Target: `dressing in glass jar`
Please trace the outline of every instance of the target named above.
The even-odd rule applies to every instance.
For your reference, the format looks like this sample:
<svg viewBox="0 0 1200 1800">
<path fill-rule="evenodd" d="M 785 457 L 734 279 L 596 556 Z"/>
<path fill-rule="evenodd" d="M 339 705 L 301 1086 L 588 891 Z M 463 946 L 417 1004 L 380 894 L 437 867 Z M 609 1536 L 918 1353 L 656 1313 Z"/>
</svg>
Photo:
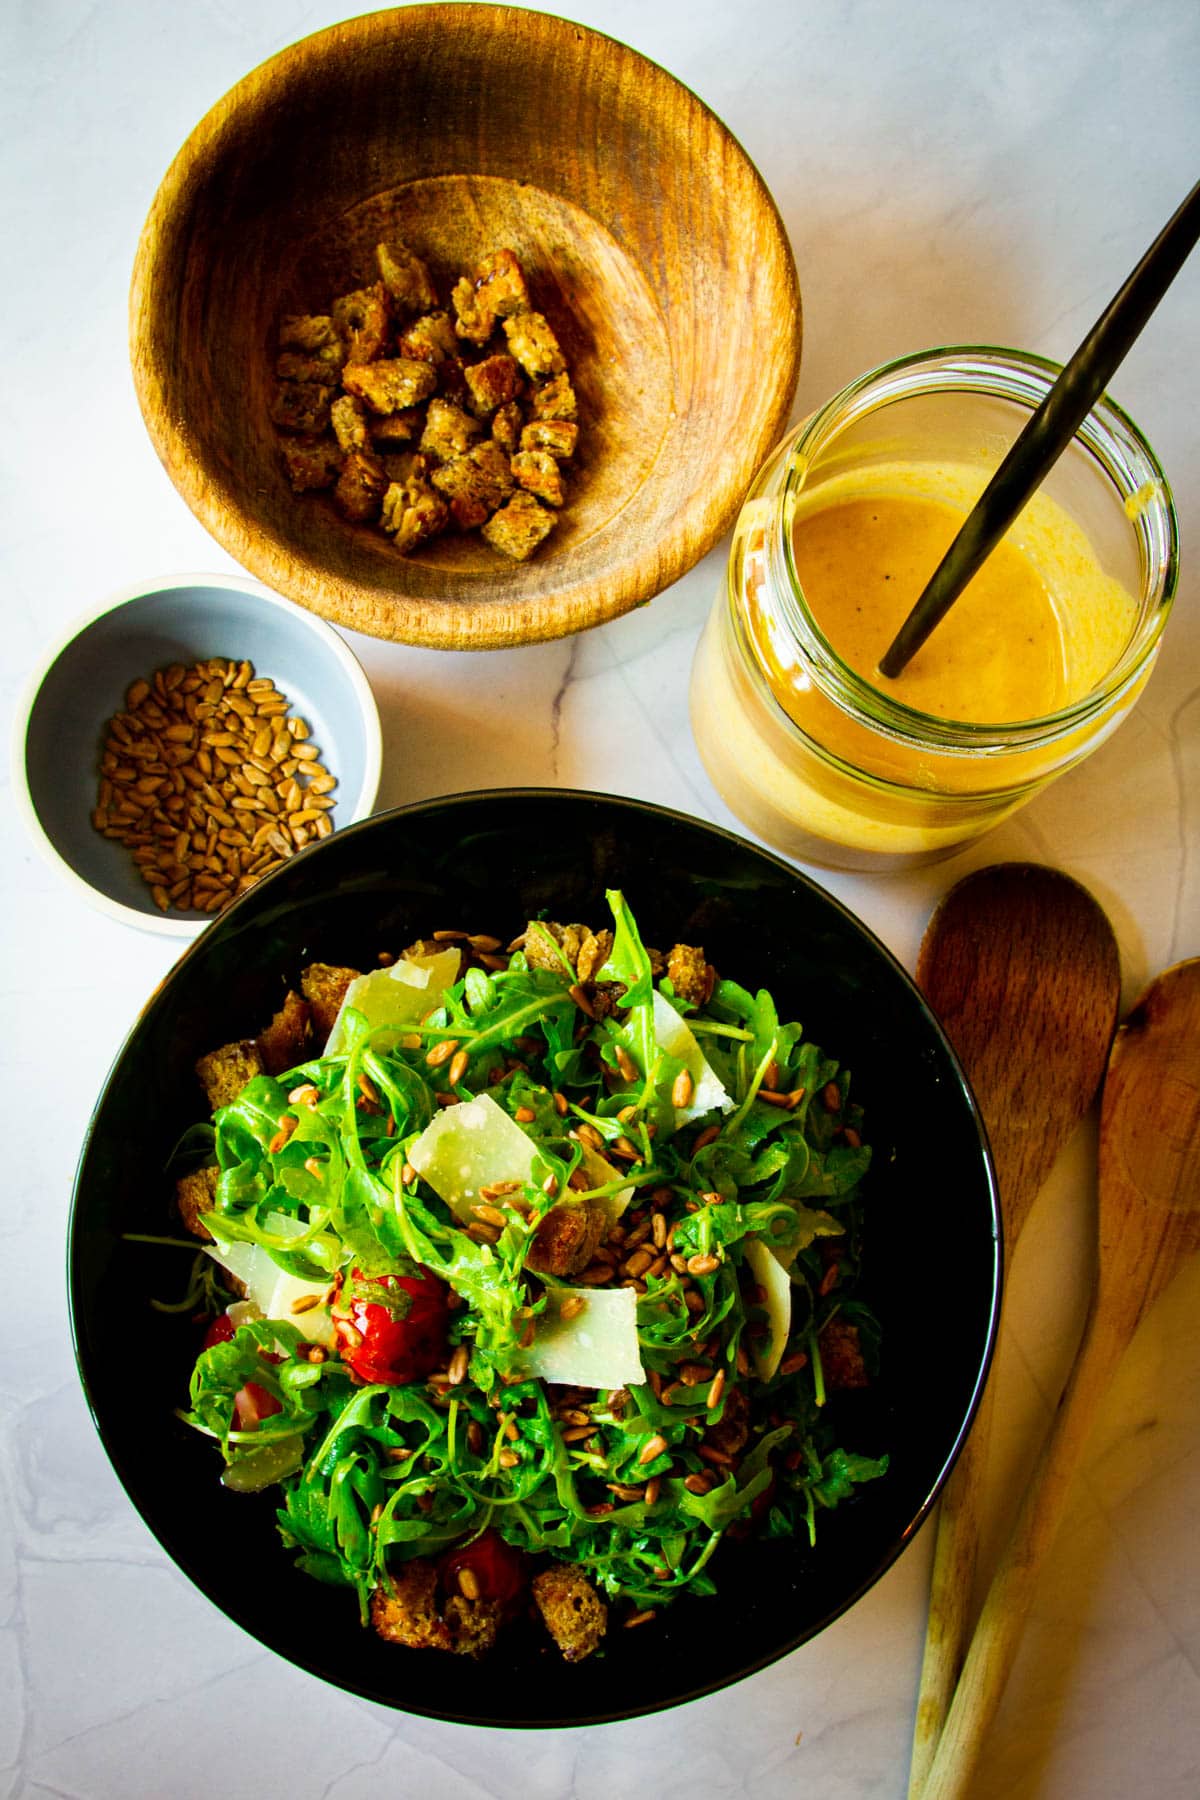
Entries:
<svg viewBox="0 0 1200 1800">
<path fill-rule="evenodd" d="M 1177 522 L 1163 471 L 1133 423 L 1106 397 L 1092 410 L 1070 446 L 946 617 L 896 681 L 881 677 L 876 666 L 984 486 L 1060 370 L 1053 363 L 1011 351 L 959 347 L 904 359 L 861 378 L 786 438 L 757 477 L 735 527 L 727 580 L 697 649 L 691 689 L 691 721 L 705 767 L 726 801 L 758 835 L 790 855 L 834 867 L 880 870 L 932 861 L 994 826 L 1098 746 L 1128 712 L 1150 673 L 1177 579 Z"/>
</svg>

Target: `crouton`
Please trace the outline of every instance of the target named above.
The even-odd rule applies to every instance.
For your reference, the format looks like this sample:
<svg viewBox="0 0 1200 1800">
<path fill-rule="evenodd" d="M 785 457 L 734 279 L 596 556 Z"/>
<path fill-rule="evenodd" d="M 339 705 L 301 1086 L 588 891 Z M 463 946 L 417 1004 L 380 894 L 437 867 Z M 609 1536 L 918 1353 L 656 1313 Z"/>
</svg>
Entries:
<svg viewBox="0 0 1200 1800">
<path fill-rule="evenodd" d="M 335 502 L 345 517 L 356 522 L 366 522 L 378 518 L 383 497 L 388 485 L 386 473 L 378 456 L 372 452 L 358 450 L 347 456 L 334 489 Z"/>
<path fill-rule="evenodd" d="M 523 419 L 520 407 L 515 401 L 510 401 L 497 409 L 492 419 L 492 436 L 508 456 L 512 456 L 520 446 L 522 433 Z"/>
<path fill-rule="evenodd" d="M 437 306 L 437 294 L 427 264 L 398 239 L 389 244 L 380 242 L 376 247 L 376 262 L 383 282 L 398 314 L 424 313 Z"/>
<path fill-rule="evenodd" d="M 566 365 L 556 338 L 548 322 L 543 315 L 535 311 L 527 311 L 504 319 L 503 327 L 511 353 L 530 377 L 543 377 L 564 372 Z"/>
<path fill-rule="evenodd" d="M 177 1211 L 186 1230 L 197 1238 L 211 1241 L 211 1233 L 200 1221 L 200 1215 L 212 1211 L 215 1205 L 218 1168 L 214 1165 L 195 1171 L 176 1182 L 175 1194 Z"/>
<path fill-rule="evenodd" d="M 330 423 L 330 408 L 336 389 L 330 385 L 283 381 L 277 384 L 270 406 L 270 418 L 280 431 L 292 434 L 314 437 L 324 432 Z"/>
<path fill-rule="evenodd" d="M 475 284 L 467 277 L 463 277 L 453 286 L 451 300 L 455 316 L 455 330 L 458 337 L 482 346 L 491 335 L 495 323 L 494 316 L 486 304 L 481 305 Z"/>
<path fill-rule="evenodd" d="M 371 1595 L 370 1618 L 375 1631 L 385 1640 L 410 1648 L 451 1650 L 453 1646 L 450 1630 L 437 1611 L 437 1576 L 434 1564 L 426 1558 L 416 1558 L 406 1563 Z"/>
<path fill-rule="evenodd" d="M 420 475 L 412 474 L 408 479 L 392 482 L 384 495 L 381 516 L 382 527 L 391 534 L 397 550 L 404 554 L 436 535 L 445 528 L 450 516 L 448 505 Z"/>
<path fill-rule="evenodd" d="M 460 499 L 484 510 L 478 524 L 504 502 L 513 491 L 514 484 L 508 458 L 496 443 L 489 439 L 434 470 L 430 478 L 434 487 L 449 500 Z"/>
<path fill-rule="evenodd" d="M 198 1059 L 194 1067 L 212 1112 L 234 1100 L 250 1080 L 265 1072 L 257 1043 L 253 1040 L 240 1040 L 221 1046 Z"/>
<path fill-rule="evenodd" d="M 535 1577 L 532 1583 L 532 1593 L 547 1629 L 568 1663 L 582 1660 L 597 1648 L 607 1629 L 607 1608 L 582 1570 L 577 1565 L 553 1564 Z"/>
<path fill-rule="evenodd" d="M 532 420 L 574 421 L 577 417 L 577 406 L 576 397 L 569 376 L 564 372 L 533 388 L 528 397 L 528 405 Z"/>
<path fill-rule="evenodd" d="M 472 531 L 482 526 L 489 517 L 492 509 L 467 490 L 450 496 L 447 501 L 450 517 L 459 530 L 466 532 Z"/>
<path fill-rule="evenodd" d="M 367 427 L 365 410 L 361 402 L 349 394 L 343 394 L 332 403 L 330 411 L 331 422 L 337 441 L 343 452 L 371 449 L 372 440 Z"/>
<path fill-rule="evenodd" d="M 586 985 L 586 993 L 595 1018 L 599 1021 L 612 1017 L 620 1018 L 620 1008 L 626 992 L 624 984 L 617 982 L 591 982 Z"/>
<path fill-rule="evenodd" d="M 494 321 L 528 310 L 529 297 L 524 274 L 516 254 L 510 248 L 501 248 L 487 255 L 477 267 L 475 285 L 478 305 L 481 311 L 489 313 Z"/>
<path fill-rule="evenodd" d="M 676 943 L 668 954 L 666 972 L 678 997 L 689 1003 L 700 1005 L 708 998 L 710 982 L 707 963 L 703 948 Z"/>
<path fill-rule="evenodd" d="M 465 370 L 466 366 L 460 357 L 448 357 L 436 365 L 439 395 L 459 405 L 465 405 L 469 400 L 469 391 L 466 380 Z"/>
<path fill-rule="evenodd" d="M 524 954 L 530 967 L 544 969 L 563 975 L 568 965 L 578 981 L 586 985 L 589 998 L 600 1002 L 596 1016 L 608 1016 L 614 1007 L 606 1002 L 606 989 L 612 989 L 616 998 L 622 997 L 625 990 L 620 983 L 598 984 L 595 980 L 596 973 L 602 969 L 612 951 L 614 940 L 613 932 L 605 927 L 597 934 L 584 924 L 562 925 L 552 921 L 529 921 L 523 939 Z"/>
<path fill-rule="evenodd" d="M 280 354 L 276 360 L 275 373 L 280 380 L 319 385 L 335 385 L 339 379 L 343 360 L 340 350 L 332 357 L 327 357 L 319 353 L 309 354 L 286 351 Z"/>
<path fill-rule="evenodd" d="M 602 1207 L 585 1202 L 556 1204 L 545 1216 L 537 1228 L 527 1253 L 526 1266 L 535 1272 L 561 1278 L 577 1273 L 589 1264 L 607 1231 L 608 1217 Z"/>
<path fill-rule="evenodd" d="M 511 249 L 499 249 L 486 257 L 476 271 L 474 279 L 463 277 L 455 284 L 451 298 L 456 317 L 455 328 L 458 337 L 480 345 L 486 344 L 498 320 L 523 314 L 529 309 L 528 293 L 519 261 Z"/>
<path fill-rule="evenodd" d="M 818 1345 L 826 1388 L 830 1390 L 846 1390 L 863 1389 L 871 1384 L 862 1353 L 858 1328 L 836 1315 L 827 1322 L 818 1335 Z"/>
<path fill-rule="evenodd" d="M 501 1607 L 482 1597 L 473 1601 L 460 1593 L 449 1596 L 440 1612 L 438 1606 L 438 1575 L 434 1563 L 426 1558 L 417 1558 L 406 1563 L 371 1595 L 370 1617 L 375 1630 L 385 1640 L 415 1649 L 437 1649 L 479 1658 L 493 1648 L 504 1616 Z"/>
<path fill-rule="evenodd" d="M 342 465 L 343 453 L 333 439 L 323 439 L 311 444 L 285 438 L 281 441 L 280 450 L 286 476 L 294 492 L 299 493 L 327 488 L 336 481 Z"/>
<path fill-rule="evenodd" d="M 522 388 L 518 365 L 511 356 L 495 354 L 473 365 L 466 366 L 464 373 L 470 393 L 473 410 L 482 417 L 494 411 L 499 406 L 513 400 Z"/>
<path fill-rule="evenodd" d="M 302 971 L 300 984 L 302 996 L 309 1003 L 312 1029 L 319 1047 L 323 1046 L 331 1030 L 350 983 L 362 972 L 352 968 L 313 962 Z"/>
<path fill-rule="evenodd" d="M 481 528 L 481 534 L 496 549 L 518 561 L 528 560 L 555 525 L 555 516 L 531 495 L 522 491 L 515 494 L 508 504 L 495 513 Z"/>
<path fill-rule="evenodd" d="M 465 454 L 482 430 L 480 423 L 451 401 L 440 398 L 430 400 L 419 448 L 421 452 L 441 462 L 449 462 Z"/>
<path fill-rule="evenodd" d="M 347 363 L 352 364 L 373 362 L 382 354 L 387 338 L 391 312 L 388 291 L 380 281 L 370 287 L 343 295 L 334 301 L 331 311 L 333 323 L 346 350 Z"/>
<path fill-rule="evenodd" d="M 281 322 L 279 332 L 279 343 L 282 348 L 291 348 L 311 354 L 320 350 L 341 351 L 341 340 L 332 318 L 327 315 L 286 315 Z"/>
<path fill-rule="evenodd" d="M 580 948 L 591 934 L 588 926 L 578 923 L 563 925 L 555 921 L 541 920 L 530 920 L 526 926 L 523 947 L 527 963 L 531 968 L 540 969 L 563 975 L 567 966 L 575 971 Z"/>
<path fill-rule="evenodd" d="M 309 1005 L 297 992 L 289 991 L 281 1008 L 276 1012 L 268 1026 L 258 1035 L 257 1046 L 265 1072 L 274 1076 L 292 1068 L 305 1059 L 309 1047 L 311 1010 Z"/>
<path fill-rule="evenodd" d="M 453 1594 L 446 1600 L 443 1610 L 443 1617 L 451 1639 L 451 1647 L 456 1654 L 466 1654 L 476 1658 L 483 1656 L 493 1648 L 503 1619 L 502 1609 L 495 1603 L 482 1597 L 473 1601 L 460 1594 Z"/>
<path fill-rule="evenodd" d="M 413 407 L 433 393 L 436 387 L 436 375 L 428 364 L 401 357 L 390 359 L 348 364 L 343 373 L 343 384 L 348 391 L 364 401 L 374 412 L 382 414 L 392 413 Z"/>
<path fill-rule="evenodd" d="M 424 427 L 424 415 L 420 408 L 414 407 L 383 415 L 369 415 L 367 423 L 372 443 L 381 450 L 386 447 L 409 442 L 418 437 Z"/>
<path fill-rule="evenodd" d="M 401 450 L 383 455 L 381 459 L 389 478 L 389 482 L 403 485 L 413 482 L 426 483 L 430 467 L 429 459 L 415 450 Z M 388 502 L 385 494 L 385 509 Z"/>
<path fill-rule="evenodd" d="M 396 342 L 397 355 L 405 358 L 436 364 L 456 355 L 458 344 L 452 323 L 446 311 L 439 310 L 422 315 L 410 322 L 398 336 Z"/>
<path fill-rule="evenodd" d="M 562 473 L 556 459 L 547 452 L 538 450 L 530 451 L 522 450 L 511 458 L 511 472 L 520 486 L 556 508 L 562 506 L 565 497 Z"/>
<path fill-rule="evenodd" d="M 541 451 L 559 459 L 568 459 L 573 455 L 577 445 L 578 426 L 561 419 L 537 419 L 524 427 L 521 433 L 520 449 L 525 452 Z"/>
</svg>

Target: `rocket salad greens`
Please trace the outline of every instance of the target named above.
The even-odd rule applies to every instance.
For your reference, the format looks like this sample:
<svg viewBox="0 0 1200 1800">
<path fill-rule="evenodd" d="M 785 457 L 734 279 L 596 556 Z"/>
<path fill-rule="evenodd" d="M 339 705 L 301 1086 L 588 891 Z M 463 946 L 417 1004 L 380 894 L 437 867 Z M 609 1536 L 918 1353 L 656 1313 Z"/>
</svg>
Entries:
<svg viewBox="0 0 1200 1800">
<path fill-rule="evenodd" d="M 229 1282 L 230 1309 L 214 1323 L 192 1374 L 186 1421 L 219 1442 L 229 1487 L 276 1490 L 280 1536 L 305 1574 L 356 1589 L 363 1619 L 399 1642 L 481 1652 L 528 1587 L 569 1660 L 596 1647 L 608 1601 L 639 1620 L 683 1592 L 713 1593 L 712 1558 L 725 1533 L 815 1539 L 818 1516 L 888 1464 L 840 1446 L 831 1396 L 869 1382 L 877 1361 L 878 1326 L 857 1294 L 863 1181 L 870 1159 L 846 1071 L 779 1014 L 772 996 L 717 977 L 696 948 L 648 952 L 622 894 L 611 892 L 612 931 L 533 923 L 507 958 L 460 934 L 447 985 L 447 944 L 418 949 L 349 988 L 330 1038 L 337 1053 L 306 1057 L 279 1075 L 257 1074 L 186 1141 L 189 1162 L 212 1164 L 199 1230 L 211 1235 L 209 1273 Z M 563 1564 L 585 1585 L 594 1629 L 573 1637 L 542 1571 Z"/>
</svg>

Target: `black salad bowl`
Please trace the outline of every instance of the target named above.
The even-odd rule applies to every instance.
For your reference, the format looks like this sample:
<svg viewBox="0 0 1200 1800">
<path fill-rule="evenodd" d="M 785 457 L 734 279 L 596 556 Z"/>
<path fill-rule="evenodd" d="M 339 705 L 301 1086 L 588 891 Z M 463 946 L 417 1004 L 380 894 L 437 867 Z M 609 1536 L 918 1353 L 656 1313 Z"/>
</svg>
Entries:
<svg viewBox="0 0 1200 1800">
<path fill-rule="evenodd" d="M 577 1725 L 645 1714 L 718 1689 L 763 1668 L 837 1619 L 892 1565 L 929 1513 L 967 1432 L 993 1348 L 999 1303 L 1001 1242 L 995 1182 L 981 1122 L 963 1074 L 937 1023 L 904 970 L 851 913 L 792 867 L 735 836 L 674 812 L 632 800 L 561 790 L 506 790 L 447 797 L 377 816 L 337 833 L 258 885 L 198 937 L 134 1024 L 99 1100 L 80 1160 L 70 1229 L 70 1294 L 78 1365 L 99 1434 L 130 1497 L 169 1555 L 219 1609 L 265 1645 L 337 1687 L 410 1712 L 466 1723 L 519 1727 Z M 129 1233 L 179 1235 L 166 1166 L 179 1136 L 204 1110 L 192 1063 L 208 1049 L 261 1028 L 309 960 L 373 967 L 376 954 L 443 927 L 514 936 L 532 915 L 604 924 L 606 887 L 623 888 L 648 943 L 700 942 L 721 973 L 774 992 L 780 1011 L 849 1068 L 874 1150 L 866 1234 L 865 1293 L 882 1321 L 882 1376 L 869 1392 L 846 1394 L 843 1440 L 865 1454 L 889 1454 L 889 1473 L 819 1520 L 816 1552 L 803 1540 L 724 1543 L 713 1565 L 717 1597 L 679 1600 L 646 1629 L 610 1632 L 602 1652 L 577 1667 L 564 1663 L 538 1628 L 514 1625 L 493 1657 L 479 1664 L 391 1646 L 360 1626 L 353 1592 L 319 1585 L 297 1572 L 277 1536 L 272 1495 L 240 1496 L 221 1487 L 216 1447 L 177 1420 L 199 1338 L 195 1323 L 150 1309 L 150 1297 L 176 1298 L 186 1284 L 186 1253 L 130 1240 Z M 129 1404 L 130 1319 L 137 1318 L 138 1403 Z"/>
</svg>

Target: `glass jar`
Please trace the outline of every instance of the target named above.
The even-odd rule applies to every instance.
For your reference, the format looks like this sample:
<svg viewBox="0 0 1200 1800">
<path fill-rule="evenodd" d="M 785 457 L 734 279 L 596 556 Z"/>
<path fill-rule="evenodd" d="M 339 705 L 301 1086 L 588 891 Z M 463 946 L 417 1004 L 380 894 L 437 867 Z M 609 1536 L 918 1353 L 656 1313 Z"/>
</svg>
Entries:
<svg viewBox="0 0 1200 1800">
<path fill-rule="evenodd" d="M 791 856 L 838 868 L 888 870 L 933 861 L 992 828 L 1104 741 L 1133 705 L 1150 673 L 1177 582 L 1177 524 L 1167 481 L 1151 449 L 1125 414 L 1107 397 L 1099 403 L 1004 539 L 1032 564 L 1058 622 L 1063 683 L 1052 709 L 995 723 L 949 717 L 906 703 L 882 676 L 869 679 L 834 649 L 805 592 L 796 525 L 846 495 L 927 497 L 963 518 L 1060 370 L 1050 361 L 1007 350 L 959 347 L 897 360 L 851 384 L 786 438 L 759 473 L 736 524 L 726 581 L 698 645 L 691 683 L 691 722 L 704 765 L 728 805 L 762 838 Z M 994 669 L 1012 649 L 1002 604 L 961 660 Z M 925 646 L 933 658 L 947 619 Z"/>
</svg>

